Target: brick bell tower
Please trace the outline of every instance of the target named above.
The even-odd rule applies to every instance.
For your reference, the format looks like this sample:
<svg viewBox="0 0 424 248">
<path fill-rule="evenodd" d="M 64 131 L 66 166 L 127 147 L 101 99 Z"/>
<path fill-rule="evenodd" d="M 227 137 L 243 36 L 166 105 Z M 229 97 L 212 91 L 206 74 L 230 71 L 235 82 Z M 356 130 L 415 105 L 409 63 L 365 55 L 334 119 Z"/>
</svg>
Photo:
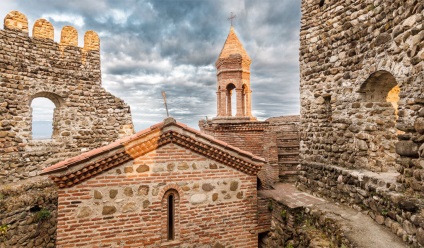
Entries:
<svg viewBox="0 0 424 248">
<path fill-rule="evenodd" d="M 257 119 L 251 115 L 251 94 L 252 92 L 250 86 L 250 65 L 252 61 L 243 46 L 236 34 L 232 25 L 230 31 L 219 56 L 215 64 L 217 69 L 217 116 L 213 120 L 232 121 L 254 121 Z M 235 101 L 236 109 L 232 109 L 233 94 L 236 94 Z"/>
</svg>

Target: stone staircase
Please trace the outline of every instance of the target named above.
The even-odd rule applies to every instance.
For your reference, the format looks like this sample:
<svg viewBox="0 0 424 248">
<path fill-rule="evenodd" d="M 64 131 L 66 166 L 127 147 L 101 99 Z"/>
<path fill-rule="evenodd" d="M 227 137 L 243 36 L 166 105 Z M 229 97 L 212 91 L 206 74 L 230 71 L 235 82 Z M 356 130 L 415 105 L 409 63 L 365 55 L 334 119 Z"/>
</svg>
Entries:
<svg viewBox="0 0 424 248">
<path fill-rule="evenodd" d="M 294 124 L 284 126 L 284 129 L 277 132 L 278 163 L 279 167 L 279 177 L 281 182 L 295 182 L 298 174 L 297 166 L 299 163 L 299 136 L 298 127 Z"/>
</svg>

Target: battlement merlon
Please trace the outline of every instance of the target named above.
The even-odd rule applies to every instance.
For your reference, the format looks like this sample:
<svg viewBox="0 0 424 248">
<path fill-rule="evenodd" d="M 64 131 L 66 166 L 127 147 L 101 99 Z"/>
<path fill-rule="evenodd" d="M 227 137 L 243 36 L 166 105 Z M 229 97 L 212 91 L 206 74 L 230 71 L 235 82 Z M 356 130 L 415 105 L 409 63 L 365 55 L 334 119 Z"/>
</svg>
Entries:
<svg viewBox="0 0 424 248">
<path fill-rule="evenodd" d="M 32 37 L 29 37 L 33 42 L 38 42 L 42 41 L 47 44 L 51 45 L 53 50 L 60 49 L 61 53 L 61 57 L 66 57 L 75 61 L 68 61 L 71 62 L 81 63 L 84 67 L 88 67 L 92 70 L 100 70 L 100 39 L 96 32 L 89 30 L 84 35 L 84 43 L 83 47 L 78 47 L 78 32 L 73 26 L 64 26 L 61 31 L 61 35 L 60 42 L 58 43 L 54 41 L 54 27 L 50 22 L 44 19 L 38 19 L 33 26 Z M 10 11 L 4 19 L 4 32 L 16 32 L 21 33 L 21 36 L 28 37 L 29 29 L 28 28 L 28 20 L 25 15 L 18 11 Z"/>
</svg>

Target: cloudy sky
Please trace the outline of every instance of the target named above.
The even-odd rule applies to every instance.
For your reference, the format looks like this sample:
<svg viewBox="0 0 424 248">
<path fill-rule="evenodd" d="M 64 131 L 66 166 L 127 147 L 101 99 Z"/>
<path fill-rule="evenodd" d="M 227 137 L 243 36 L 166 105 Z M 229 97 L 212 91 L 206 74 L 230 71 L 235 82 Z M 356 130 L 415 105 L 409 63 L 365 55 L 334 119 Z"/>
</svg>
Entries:
<svg viewBox="0 0 424 248">
<path fill-rule="evenodd" d="M 166 91 L 170 114 L 178 120 L 197 129 L 198 120 L 207 117 L 212 118 L 216 116 L 216 71 L 214 64 L 229 32 L 230 23 L 227 19 L 232 11 L 237 16 L 234 22 L 236 32 L 253 61 L 251 67 L 252 108 L 254 116 L 261 120 L 271 117 L 299 113 L 299 79 L 298 56 L 300 16 L 300 1 L 294 0 L 116 0 L 76 0 L 68 1 L 46 0 L 29 1 L 19 0 L 1 0 L 0 16 L 3 18 L 9 11 L 17 10 L 25 14 L 29 20 L 30 34 L 34 21 L 41 17 L 50 21 L 55 28 L 55 40 L 59 41 L 61 27 L 72 24 L 79 32 L 79 46 L 83 46 L 83 34 L 88 30 L 95 30 L 101 38 L 101 53 L 103 85 L 108 91 L 122 99 L 131 106 L 134 125 L 137 131 L 163 120 L 166 116 L 160 91 Z M 38 121 L 51 119 L 46 114 L 46 103 L 41 100 L 33 106 L 34 114 Z"/>
</svg>

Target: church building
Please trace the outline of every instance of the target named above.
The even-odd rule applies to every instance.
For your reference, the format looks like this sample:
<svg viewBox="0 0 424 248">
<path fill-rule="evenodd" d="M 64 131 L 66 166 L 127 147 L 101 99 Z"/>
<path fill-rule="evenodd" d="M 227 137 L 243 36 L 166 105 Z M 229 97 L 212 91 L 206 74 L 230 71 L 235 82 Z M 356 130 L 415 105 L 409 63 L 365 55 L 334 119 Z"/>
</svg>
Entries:
<svg viewBox="0 0 424 248">
<path fill-rule="evenodd" d="M 265 161 L 261 158 L 206 135 L 168 118 L 162 122 L 136 134 L 61 162 L 45 169 L 43 173 L 48 174 L 58 187 L 58 210 L 57 247 L 91 247 L 98 246 L 119 247 L 187 247 L 193 244 L 209 245 L 213 247 L 257 247 L 258 238 L 257 233 L 257 175 Z"/>
</svg>

